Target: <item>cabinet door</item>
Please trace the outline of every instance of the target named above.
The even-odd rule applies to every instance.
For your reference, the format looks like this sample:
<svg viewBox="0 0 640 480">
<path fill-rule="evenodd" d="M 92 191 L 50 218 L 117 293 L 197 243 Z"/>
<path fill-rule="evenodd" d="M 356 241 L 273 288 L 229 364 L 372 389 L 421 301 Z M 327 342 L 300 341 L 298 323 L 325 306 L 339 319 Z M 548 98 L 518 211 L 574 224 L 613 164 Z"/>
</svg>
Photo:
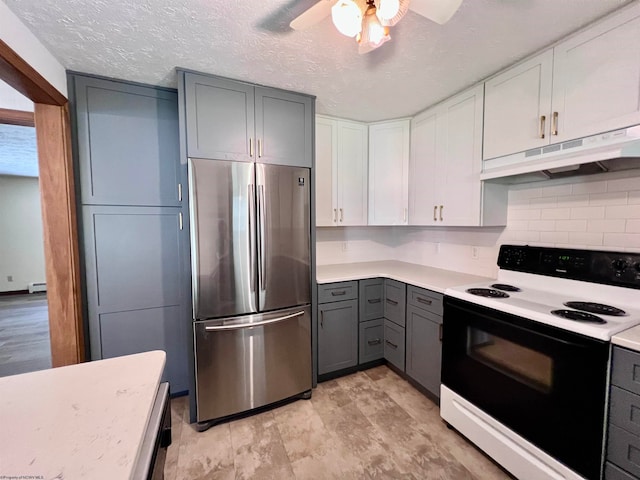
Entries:
<svg viewBox="0 0 640 480">
<path fill-rule="evenodd" d="M 165 350 L 167 354 L 165 377 L 172 384 L 172 392 L 188 390 L 188 361 L 189 321 L 186 317 L 185 299 L 182 293 L 185 280 L 183 275 L 181 254 L 188 232 L 179 228 L 180 208 L 86 206 L 82 208 L 84 233 L 83 240 L 91 349 L 91 356 L 93 360 L 157 349 Z"/>
<path fill-rule="evenodd" d="M 81 200 L 82 204 L 95 204 L 149 206 L 178 206 L 179 158 L 177 94 L 172 91 L 80 76 L 73 76 L 80 174 Z"/>
<path fill-rule="evenodd" d="M 404 327 L 399 326 L 390 320 L 384 319 L 384 357 L 387 361 L 395 366 L 402 371 L 405 371 L 405 331 Z"/>
<path fill-rule="evenodd" d="M 337 121 L 332 119 L 316 116 L 316 175 L 315 179 L 316 183 L 316 226 L 335 226 L 337 218 Z"/>
<path fill-rule="evenodd" d="M 440 336 L 442 317 L 421 310 L 410 305 L 407 309 L 406 332 L 406 373 L 438 398 L 440 395 L 441 355 L 442 346 Z"/>
<path fill-rule="evenodd" d="M 468 91 L 456 96 L 442 105 L 442 112 L 438 120 L 439 153 L 435 177 L 438 194 L 438 224 L 452 226 L 479 226 L 481 219 L 481 197 L 482 185 L 480 179 L 482 164 L 483 86 L 480 85 Z M 430 204 L 425 204 L 426 213 L 430 214 Z"/>
<path fill-rule="evenodd" d="M 551 143 L 568 140 L 621 128 L 640 123 L 640 36 L 640 6 L 626 10 L 554 47 L 553 90 L 553 116 L 557 115 L 557 136 L 552 132 Z"/>
<path fill-rule="evenodd" d="M 367 209 L 368 189 L 367 174 L 368 152 L 368 126 L 359 123 L 343 121 L 338 121 L 338 157 L 337 188 L 338 225 L 344 226 L 367 225 Z"/>
<path fill-rule="evenodd" d="M 253 161 L 256 148 L 254 133 L 254 86 L 240 82 L 203 75 L 185 73 L 185 88 L 187 152 L 188 157 L 243 161 Z"/>
<path fill-rule="evenodd" d="M 384 354 L 384 319 L 380 318 L 377 319 L 359 323 L 359 363 L 362 364 L 383 358 Z"/>
<path fill-rule="evenodd" d="M 408 207 L 408 176 L 410 137 L 410 120 L 405 120 L 373 124 L 369 126 L 369 225 L 402 225 L 407 223 Z"/>
<path fill-rule="evenodd" d="M 346 301 L 318 305 L 319 320 L 318 331 L 318 374 L 324 374 L 357 365 L 358 361 L 358 331 L 357 300 Z"/>
<path fill-rule="evenodd" d="M 489 80 L 485 84 L 484 141 L 483 159 L 489 159 L 519 152 L 548 144 L 550 123 L 553 51 L 550 49 L 535 57 L 508 70 Z M 542 116 L 544 116 L 544 128 L 542 128 Z"/>
<path fill-rule="evenodd" d="M 257 148 L 257 162 L 311 168 L 313 155 L 312 134 L 314 121 L 311 97 L 263 87 L 255 87 L 255 105 Z"/>
<path fill-rule="evenodd" d="M 411 153 L 409 183 L 409 225 L 432 225 L 438 223 L 437 210 L 436 188 L 437 182 L 436 173 L 437 151 L 438 139 L 437 135 L 438 108 L 434 108 L 417 116 L 412 120 L 411 131 Z"/>
</svg>

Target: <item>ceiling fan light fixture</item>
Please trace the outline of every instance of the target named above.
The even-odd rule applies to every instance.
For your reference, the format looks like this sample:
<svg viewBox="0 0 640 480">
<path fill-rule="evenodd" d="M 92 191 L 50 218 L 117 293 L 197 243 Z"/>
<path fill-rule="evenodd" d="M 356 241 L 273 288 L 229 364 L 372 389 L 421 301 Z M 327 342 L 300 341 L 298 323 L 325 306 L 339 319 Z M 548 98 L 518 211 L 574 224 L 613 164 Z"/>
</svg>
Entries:
<svg viewBox="0 0 640 480">
<path fill-rule="evenodd" d="M 389 28 L 381 24 L 381 23 L 376 14 L 376 10 L 375 6 L 370 6 L 366 12 L 362 24 L 362 30 L 357 37 L 357 39 L 359 46 L 359 53 L 362 54 L 367 53 L 379 47 L 390 39 Z"/>
<path fill-rule="evenodd" d="M 380 20 L 383 26 L 393 26 L 397 24 L 405 15 L 409 9 L 410 0 L 392 0 L 397 2 L 398 7 L 394 15 L 387 18 L 382 15 L 383 14 L 378 13 L 378 17 Z M 381 8 L 385 7 L 389 11 L 392 10 L 384 5 L 385 0 L 376 0 L 377 4 L 379 1 L 381 4 Z"/>
<path fill-rule="evenodd" d="M 376 14 L 381 21 L 390 20 L 398 14 L 400 7 L 400 0 L 375 0 Z"/>
<path fill-rule="evenodd" d="M 349 37 L 353 37 L 360 33 L 362 26 L 362 12 L 359 6 L 352 0 L 338 0 L 338 2 L 331 8 L 332 20 L 337 30 L 342 34 Z"/>
</svg>

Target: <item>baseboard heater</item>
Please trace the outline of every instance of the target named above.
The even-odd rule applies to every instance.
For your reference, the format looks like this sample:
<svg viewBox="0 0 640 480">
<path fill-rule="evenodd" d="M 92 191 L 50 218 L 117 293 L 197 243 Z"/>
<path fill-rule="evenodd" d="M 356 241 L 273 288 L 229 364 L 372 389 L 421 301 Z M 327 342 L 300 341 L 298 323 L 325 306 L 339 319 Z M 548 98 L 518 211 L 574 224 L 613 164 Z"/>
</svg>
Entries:
<svg viewBox="0 0 640 480">
<path fill-rule="evenodd" d="M 29 294 L 30 293 L 46 292 L 47 290 L 46 286 L 46 282 L 30 282 L 28 285 Z"/>
</svg>

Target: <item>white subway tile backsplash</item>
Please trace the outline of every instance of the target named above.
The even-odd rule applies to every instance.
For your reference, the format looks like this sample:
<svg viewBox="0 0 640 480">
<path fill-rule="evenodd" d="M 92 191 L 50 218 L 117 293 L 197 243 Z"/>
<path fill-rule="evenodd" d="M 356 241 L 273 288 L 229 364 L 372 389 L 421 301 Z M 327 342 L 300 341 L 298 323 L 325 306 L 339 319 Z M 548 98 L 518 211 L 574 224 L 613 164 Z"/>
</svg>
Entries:
<svg viewBox="0 0 640 480">
<path fill-rule="evenodd" d="M 604 233 L 604 245 L 611 246 L 626 248 L 640 249 L 640 233 L 636 234 L 634 233 Z"/>
<path fill-rule="evenodd" d="M 629 233 L 640 233 L 640 219 L 636 219 L 634 220 L 627 220 L 626 223 L 626 232 Z"/>
<path fill-rule="evenodd" d="M 612 192 L 620 192 L 618 191 L 626 192 L 632 190 L 637 190 L 640 186 L 640 177 L 632 177 L 630 178 L 625 178 L 610 180 L 607 181 L 607 191 Z"/>
<path fill-rule="evenodd" d="M 520 189 L 516 187 L 510 189 L 508 193 L 508 198 L 509 204 L 516 201 L 521 200 L 530 200 L 528 199 L 542 196 L 542 188 L 528 188 Z"/>
<path fill-rule="evenodd" d="M 529 221 L 527 220 L 510 220 L 508 223 L 507 228 L 510 230 L 528 230 L 528 225 Z"/>
<path fill-rule="evenodd" d="M 570 232 L 574 231 L 575 232 L 587 232 L 587 220 L 565 220 L 557 223 L 556 229 Z"/>
<path fill-rule="evenodd" d="M 631 206 L 631 204 L 637 205 L 635 204 L 640 204 L 640 191 L 630 191 L 628 195 L 628 202 Z"/>
<path fill-rule="evenodd" d="M 588 220 L 587 229 L 588 232 L 599 232 L 603 233 L 607 232 L 614 233 L 621 233 L 625 232 L 626 223 L 627 221 L 623 219 L 591 219 L 593 220 Z"/>
<path fill-rule="evenodd" d="M 592 246 L 597 246 L 603 244 L 603 233 L 583 232 L 569 232 L 569 243 L 574 244 L 582 244 Z"/>
<path fill-rule="evenodd" d="M 595 181 L 591 182 L 577 183 L 572 185 L 572 194 L 582 194 L 603 193 L 607 191 L 607 181 Z"/>
<path fill-rule="evenodd" d="M 576 207 L 571 209 L 571 219 L 586 219 L 605 218 L 605 207 L 601 206 L 590 206 L 588 207 Z"/>
<path fill-rule="evenodd" d="M 565 184 L 561 185 L 556 185 L 542 188 L 542 197 L 548 197 L 562 195 L 568 195 L 572 193 L 572 184 Z"/>
<path fill-rule="evenodd" d="M 606 206 L 606 218 L 613 219 L 635 219 L 640 218 L 640 205 L 625 205 L 621 206 Z"/>
<path fill-rule="evenodd" d="M 623 205 L 627 204 L 628 196 L 627 192 L 612 192 L 608 193 L 592 194 L 589 197 L 589 205 Z"/>
<path fill-rule="evenodd" d="M 508 223 L 512 220 L 536 220 L 540 219 L 541 214 L 540 209 L 518 209 L 514 210 L 508 210 Z"/>
<path fill-rule="evenodd" d="M 561 243 L 566 244 L 569 242 L 569 232 L 540 232 L 540 241 L 546 243 L 557 244 Z"/>
<path fill-rule="evenodd" d="M 529 204 L 531 208 L 542 208 L 555 207 L 557 204 L 557 197 L 553 196 L 554 197 L 539 197 L 530 199 Z"/>
<path fill-rule="evenodd" d="M 541 220 L 559 220 L 570 219 L 570 212 L 571 214 L 570 208 L 549 208 L 545 209 L 541 209 Z"/>
<path fill-rule="evenodd" d="M 556 230 L 556 222 L 553 220 L 530 220 L 529 223 L 529 230 L 533 230 L 543 232 L 552 232 Z"/>
<path fill-rule="evenodd" d="M 561 196 L 557 197 L 557 207 L 580 207 L 589 205 L 589 196 L 586 194 L 580 194 L 582 195 L 577 195 Z"/>
</svg>

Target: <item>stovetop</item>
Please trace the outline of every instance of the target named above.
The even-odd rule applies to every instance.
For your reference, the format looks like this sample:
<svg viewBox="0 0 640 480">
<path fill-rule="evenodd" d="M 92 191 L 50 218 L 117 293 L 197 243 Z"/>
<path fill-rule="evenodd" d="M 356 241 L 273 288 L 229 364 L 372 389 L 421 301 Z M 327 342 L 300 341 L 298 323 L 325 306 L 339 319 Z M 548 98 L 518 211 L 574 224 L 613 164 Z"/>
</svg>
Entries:
<svg viewBox="0 0 640 480">
<path fill-rule="evenodd" d="M 498 277 L 492 281 L 447 289 L 445 294 L 449 296 L 577 333 L 607 341 L 615 334 L 640 324 L 640 271 L 635 268 L 640 258 L 640 254 L 622 253 L 623 259 L 619 259 L 615 253 L 557 249 L 553 248 L 501 246 Z M 593 276 L 585 266 L 596 265 L 598 270 Z M 483 289 L 487 291 L 489 296 L 479 296 Z M 600 304 L 615 308 L 609 309 L 592 304 Z M 623 261 L 628 267 L 620 271 Z M 586 302 L 585 306 L 575 302 Z M 562 318 L 565 314 L 572 318 Z M 518 291 L 508 286 L 517 287 Z"/>
</svg>

